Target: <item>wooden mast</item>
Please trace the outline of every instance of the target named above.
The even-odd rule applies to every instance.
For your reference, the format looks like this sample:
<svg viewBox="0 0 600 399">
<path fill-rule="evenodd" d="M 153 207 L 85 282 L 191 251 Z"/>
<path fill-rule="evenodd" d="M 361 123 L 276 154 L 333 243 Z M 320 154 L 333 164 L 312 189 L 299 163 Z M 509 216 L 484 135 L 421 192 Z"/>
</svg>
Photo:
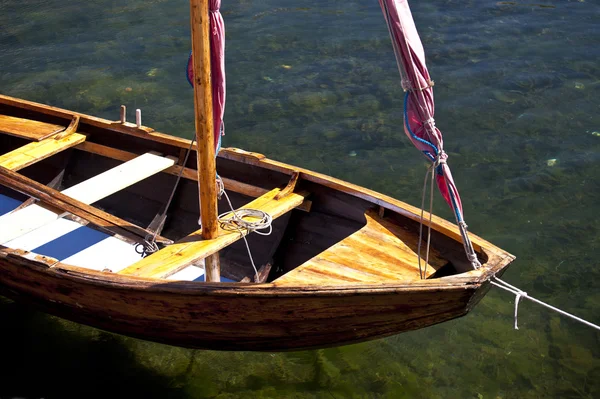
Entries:
<svg viewBox="0 0 600 399">
<path fill-rule="evenodd" d="M 190 0 L 190 14 L 193 67 L 194 75 L 193 81 L 194 85 L 195 123 L 197 147 L 197 163 L 201 222 L 203 239 L 212 239 L 217 237 L 219 231 L 217 205 L 215 151 L 210 59 L 209 20 L 208 0 Z M 220 273 L 219 256 L 217 252 L 205 259 L 205 281 L 210 282 L 220 282 Z"/>
</svg>

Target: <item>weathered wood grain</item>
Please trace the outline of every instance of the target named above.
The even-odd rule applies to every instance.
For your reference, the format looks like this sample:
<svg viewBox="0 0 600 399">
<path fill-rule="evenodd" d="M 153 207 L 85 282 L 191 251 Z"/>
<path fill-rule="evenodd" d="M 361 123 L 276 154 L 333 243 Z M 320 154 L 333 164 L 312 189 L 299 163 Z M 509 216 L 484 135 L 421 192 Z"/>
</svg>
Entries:
<svg viewBox="0 0 600 399">
<path fill-rule="evenodd" d="M 150 277 L 166 277 L 177 272 L 188 265 L 215 253 L 221 249 L 247 235 L 248 231 L 244 229 L 231 231 L 221 229 L 218 237 L 211 239 L 202 239 L 201 229 L 175 243 L 149 256 L 134 264 L 118 273 L 124 275 Z M 281 190 L 275 189 L 242 207 L 241 208 L 262 210 L 270 215 L 274 219 L 288 212 L 302 204 L 308 193 L 291 193 L 277 201 L 275 197 Z"/>
<path fill-rule="evenodd" d="M 298 289 L 293 287 L 274 287 L 269 284 L 205 284 L 162 281 L 149 279 L 123 278 L 115 274 L 94 272 L 63 265 L 51 259 L 33 260 L 22 254 L 3 254 L 0 250 L 0 285 L 9 296 L 15 299 L 28 301 L 54 314 L 111 331 L 174 345 L 210 349 L 233 350 L 295 350 L 353 343 L 424 327 L 464 315 L 475 305 L 471 301 L 488 289 L 487 284 L 437 281 L 428 280 L 417 284 L 393 284 L 363 287 Z"/>
<path fill-rule="evenodd" d="M 15 117 L 0 114 L 0 133 L 4 133 L 32 140 L 40 141 L 65 130 L 65 126 L 57 125 L 34 120 Z"/>
<path fill-rule="evenodd" d="M 57 140 L 52 137 L 43 140 L 39 142 L 35 141 L 0 156 L 0 166 L 15 171 L 17 171 L 51 156 L 59 152 L 77 145 L 85 141 L 86 136 L 78 133 L 74 133 Z M 0 119 L 0 131 L 2 121 Z"/>
<path fill-rule="evenodd" d="M 303 285 L 308 285 L 354 284 L 358 282 L 373 283 L 387 283 L 397 281 L 408 281 L 420 279 L 420 275 L 416 250 L 418 237 L 380 217 L 376 210 L 370 210 L 365 213 L 366 225 L 362 228 L 298 267 L 275 280 L 274 284 L 279 286 L 288 284 Z M 428 266 L 425 270 L 425 260 L 422 259 L 423 274 L 429 277 L 448 262 L 440 257 L 436 250 L 431 250 Z"/>
</svg>

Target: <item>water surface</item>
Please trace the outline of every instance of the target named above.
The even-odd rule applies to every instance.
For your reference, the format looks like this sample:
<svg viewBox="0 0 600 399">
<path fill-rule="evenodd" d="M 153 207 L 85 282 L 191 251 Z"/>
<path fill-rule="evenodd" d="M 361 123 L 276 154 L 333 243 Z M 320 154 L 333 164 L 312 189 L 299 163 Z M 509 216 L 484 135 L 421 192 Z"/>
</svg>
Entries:
<svg viewBox="0 0 600 399">
<path fill-rule="evenodd" d="M 600 244 L 598 222 L 600 211 L 600 38 L 600 5 L 594 1 L 511 2 L 433 0 L 411 4 L 426 51 L 431 74 L 435 82 L 437 124 L 444 133 L 446 146 L 471 230 L 519 257 L 504 278 L 538 298 L 600 323 Z M 521 304 L 518 332 L 512 328 L 513 296 L 494 290 L 465 318 L 383 340 L 333 349 L 280 354 L 226 353 L 180 349 L 114 335 L 46 315 L 0 298 L 0 397 L 69 397 L 360 398 L 591 398 L 600 396 L 600 334 L 529 303 Z M 402 91 L 388 35 L 377 1 L 327 1 L 238 0 L 222 4 L 227 27 L 228 97 L 224 145 L 238 147 L 354 182 L 418 205 L 426 163 L 402 133 Z M 184 1 L 73 1 L 37 0 L 18 2 L 0 0 L 0 93 L 117 120 L 119 104 L 143 110 L 144 124 L 187 138 L 193 134 L 192 92 L 184 76 L 189 44 L 188 4 Z M 452 215 L 438 196 L 434 212 L 448 218 Z"/>
</svg>

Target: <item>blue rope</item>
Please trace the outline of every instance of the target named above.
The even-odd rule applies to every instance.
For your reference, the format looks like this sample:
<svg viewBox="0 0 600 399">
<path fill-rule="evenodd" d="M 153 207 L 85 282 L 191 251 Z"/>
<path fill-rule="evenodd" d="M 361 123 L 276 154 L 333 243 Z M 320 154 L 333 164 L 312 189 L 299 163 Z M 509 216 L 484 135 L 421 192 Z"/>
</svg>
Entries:
<svg viewBox="0 0 600 399">
<path fill-rule="evenodd" d="M 417 136 L 412 130 L 408 122 L 408 117 L 407 108 L 409 97 L 410 92 L 408 90 L 405 95 L 404 102 L 404 120 L 407 130 L 413 138 L 417 141 L 429 146 L 433 149 L 435 156 L 428 151 L 423 151 L 424 154 L 434 163 L 439 152 L 438 148 L 432 143 L 424 139 Z M 448 189 L 449 194 L 451 199 L 452 205 L 457 221 L 459 222 L 463 221 L 462 215 L 458 208 L 457 202 L 452 190 Z M 443 175 L 443 170 L 440 164 L 436 169 L 436 173 L 439 175 Z"/>
<path fill-rule="evenodd" d="M 410 92 L 408 90 L 405 95 L 404 104 L 404 117 L 405 125 L 408 131 L 414 139 L 426 145 L 430 146 L 433 150 L 435 157 L 429 151 L 424 151 L 422 152 L 434 162 L 437 156 L 439 151 L 437 147 L 432 143 L 424 139 L 417 136 L 412 130 L 408 122 L 408 117 L 407 108 L 409 96 Z"/>
</svg>

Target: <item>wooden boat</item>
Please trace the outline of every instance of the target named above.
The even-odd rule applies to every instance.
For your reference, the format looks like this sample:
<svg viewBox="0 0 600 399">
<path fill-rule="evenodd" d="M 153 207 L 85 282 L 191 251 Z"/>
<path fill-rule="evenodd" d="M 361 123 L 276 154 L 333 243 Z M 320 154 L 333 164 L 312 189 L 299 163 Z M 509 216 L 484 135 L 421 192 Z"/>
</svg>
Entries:
<svg viewBox="0 0 600 399">
<path fill-rule="evenodd" d="M 465 257 L 458 226 L 434 216 L 421 221 L 420 210 L 400 201 L 337 179 L 269 159 L 262 155 L 233 148 L 221 149 L 216 160 L 216 168 L 234 208 L 261 210 L 272 217 L 272 234 L 260 236 L 240 227 L 222 228 L 216 222 L 216 212 L 229 212 L 227 200 L 214 198 L 214 156 L 210 153 L 212 127 L 204 124 L 211 114 L 200 87 L 195 87 L 198 143 L 164 134 L 142 125 L 104 119 L 0 95 L 0 215 L 0 294 L 34 305 L 49 313 L 113 332 L 174 345 L 206 349 L 279 351 L 324 347 L 358 342 L 421 328 L 466 315 L 488 291 L 491 277 L 501 274 L 515 257 L 475 235 L 470 238 L 482 266 L 474 271 Z M 417 254 L 420 222 L 431 227 L 432 244 L 427 263 L 420 267 Z M 257 271 L 249 263 L 244 237 L 248 239 Z M 198 196 L 202 203 L 203 230 L 198 229 Z"/>
<path fill-rule="evenodd" d="M 420 279 L 416 252 L 420 215 L 418 209 L 387 196 L 324 175 L 271 160 L 259 154 L 228 148 L 220 151 L 216 164 L 233 204 L 267 211 L 275 219 L 271 236 L 248 235 L 256 265 L 273 265 L 265 283 L 239 283 L 245 277 L 254 275 L 243 244 L 240 231 L 221 231 L 218 238 L 203 241 L 197 231 L 197 175 L 193 156 L 183 165 L 183 156 L 190 142 L 130 124 L 110 121 L 0 95 L 0 194 L 19 206 L 0 220 L 0 290 L 4 296 L 35 304 L 49 313 L 118 333 L 181 346 L 233 350 L 286 350 L 346 344 L 420 328 L 465 315 L 489 289 L 489 278 L 505 269 L 514 257 L 475 235 L 471 238 L 483 267 L 469 271 L 456 225 L 433 216 L 432 249 L 425 279 Z M 142 259 L 131 244 L 145 239 L 146 229 L 167 198 L 180 171 L 183 177 L 160 240 L 176 242 Z M 219 250 L 223 276 L 234 282 L 209 283 L 196 281 L 204 272 L 195 263 Z M 61 261 L 43 254 L 52 240 L 69 248 Z M 86 230 L 109 232 L 80 247 L 76 233 Z M 227 211 L 225 199 L 219 202 L 220 211 Z M 105 184 L 93 182 L 100 175 Z M 93 207 L 87 204 L 100 196 Z M 66 211 L 70 218 L 58 218 Z M 140 181 L 140 172 L 148 176 Z"/>
</svg>

